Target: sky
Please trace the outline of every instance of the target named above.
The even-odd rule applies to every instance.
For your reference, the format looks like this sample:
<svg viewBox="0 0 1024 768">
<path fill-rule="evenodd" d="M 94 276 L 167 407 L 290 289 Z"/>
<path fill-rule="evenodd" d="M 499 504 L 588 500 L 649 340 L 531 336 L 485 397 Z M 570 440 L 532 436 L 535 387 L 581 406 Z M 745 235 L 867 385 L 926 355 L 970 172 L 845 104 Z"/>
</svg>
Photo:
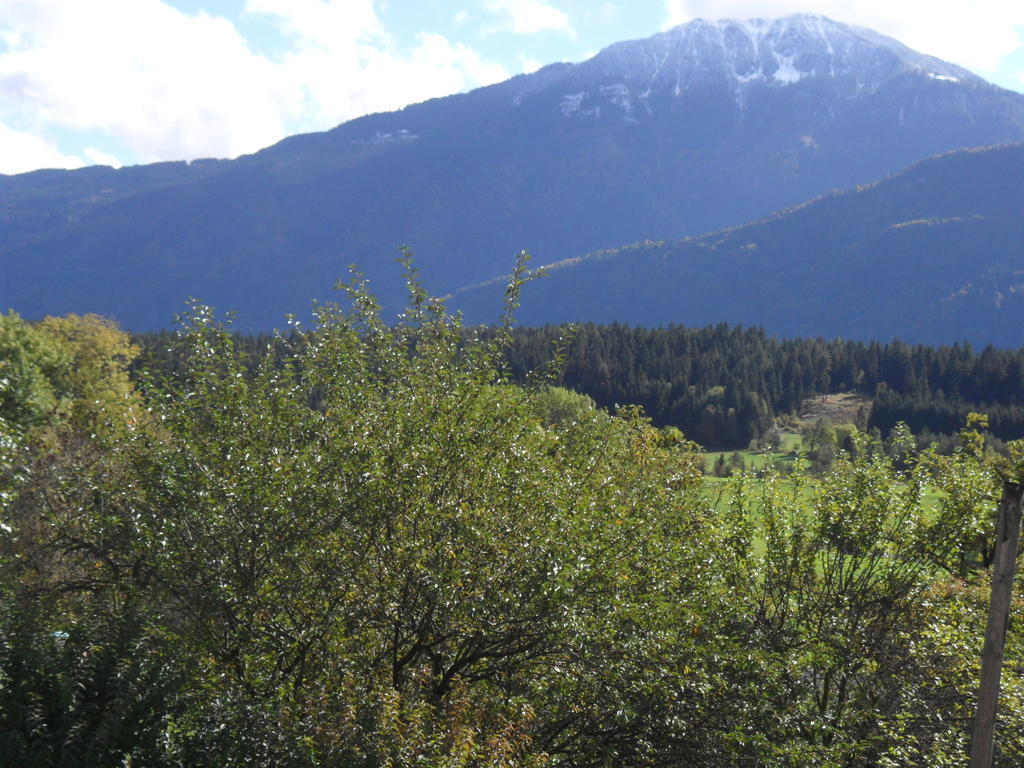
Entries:
<svg viewBox="0 0 1024 768">
<path fill-rule="evenodd" d="M 1024 0 L 476 0 L 34 0 L 0 0 L 0 174 L 101 164 L 114 166 L 209 157 L 233 157 L 263 148 L 289 135 L 327 129 L 356 117 L 493 83 L 556 61 L 582 61 L 615 41 L 645 37 L 692 19 L 771 17 L 805 11 L 876 29 L 916 49 L 964 66 L 1003 87 L 1024 92 Z"/>
</svg>

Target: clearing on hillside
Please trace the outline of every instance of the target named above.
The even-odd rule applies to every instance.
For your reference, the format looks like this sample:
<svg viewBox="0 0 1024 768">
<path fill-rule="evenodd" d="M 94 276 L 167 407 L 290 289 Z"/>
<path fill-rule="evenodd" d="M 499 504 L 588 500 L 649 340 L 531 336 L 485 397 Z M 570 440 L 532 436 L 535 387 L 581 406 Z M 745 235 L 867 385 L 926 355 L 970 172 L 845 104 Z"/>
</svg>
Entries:
<svg viewBox="0 0 1024 768">
<path fill-rule="evenodd" d="M 863 429 L 866 424 L 872 405 L 872 399 L 858 393 L 846 392 L 826 395 L 815 395 L 805 400 L 798 415 L 799 424 L 812 424 L 820 420 L 832 425 L 841 424 L 854 424 Z"/>
</svg>

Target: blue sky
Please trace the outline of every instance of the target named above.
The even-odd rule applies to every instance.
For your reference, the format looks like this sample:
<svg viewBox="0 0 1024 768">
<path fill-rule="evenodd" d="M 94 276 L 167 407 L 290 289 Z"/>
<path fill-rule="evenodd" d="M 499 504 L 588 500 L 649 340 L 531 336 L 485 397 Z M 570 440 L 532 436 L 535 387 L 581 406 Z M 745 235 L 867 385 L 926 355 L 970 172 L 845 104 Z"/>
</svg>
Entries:
<svg viewBox="0 0 1024 768">
<path fill-rule="evenodd" d="M 16 173 L 43 167 L 76 167 L 95 163 L 116 165 L 204 157 L 230 157 L 257 150 L 293 133 L 323 130 L 357 116 L 491 83 L 554 61 L 579 61 L 618 40 L 642 37 L 694 18 L 746 18 L 808 11 L 879 30 L 915 48 L 962 65 L 1007 88 L 1024 92 L 1024 0 L 477 0 L 25 0 L 0 0 L 0 173 Z"/>
</svg>

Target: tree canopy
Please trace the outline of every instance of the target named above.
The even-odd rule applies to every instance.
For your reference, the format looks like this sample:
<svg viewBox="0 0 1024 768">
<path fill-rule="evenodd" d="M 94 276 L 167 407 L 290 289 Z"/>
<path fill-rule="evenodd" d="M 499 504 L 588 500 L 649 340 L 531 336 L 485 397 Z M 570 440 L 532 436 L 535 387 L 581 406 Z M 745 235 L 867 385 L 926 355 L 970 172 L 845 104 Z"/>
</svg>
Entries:
<svg viewBox="0 0 1024 768">
<path fill-rule="evenodd" d="M 821 481 L 736 478 L 726 503 L 717 503 L 701 474 L 702 452 L 677 431 L 657 429 L 638 406 L 624 406 L 612 415 L 539 374 L 518 385 L 509 361 L 511 315 L 525 274 L 521 266 L 509 288 L 506 321 L 499 330 L 469 330 L 424 292 L 408 264 L 409 306 L 397 324 L 385 323 L 362 283 L 348 283 L 348 304 L 318 306 L 313 333 L 269 340 L 276 353 L 251 357 L 210 309 L 196 304 L 183 320 L 173 373 L 154 371 L 135 387 L 122 375 L 133 350 L 109 323 L 71 318 L 11 326 L 9 346 L 34 394 L 4 412 L 0 546 L 0 758 L 3 765 L 346 766 L 936 766 L 961 766 L 984 615 L 985 522 L 992 513 L 998 469 L 978 446 L 980 422 L 967 424 L 959 450 L 947 458 L 928 451 L 891 457 L 858 432 Z M 1024 639 L 1014 629 L 1008 648 L 1004 718 L 1024 716 Z M 1024 758 L 1020 734 L 1007 733 L 998 759 L 1008 767 Z M 925 499 L 937 487 L 938 507 Z"/>
</svg>

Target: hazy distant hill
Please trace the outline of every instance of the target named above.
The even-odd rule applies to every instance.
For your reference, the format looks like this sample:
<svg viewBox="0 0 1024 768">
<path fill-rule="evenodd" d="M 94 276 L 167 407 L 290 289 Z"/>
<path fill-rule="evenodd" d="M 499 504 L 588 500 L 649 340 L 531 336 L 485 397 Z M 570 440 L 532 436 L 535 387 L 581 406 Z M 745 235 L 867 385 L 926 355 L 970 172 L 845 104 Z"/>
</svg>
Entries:
<svg viewBox="0 0 1024 768">
<path fill-rule="evenodd" d="M 108 312 L 135 330 L 165 326 L 188 294 L 239 313 L 242 328 L 280 326 L 285 312 L 304 312 L 311 297 L 324 296 L 349 263 L 358 263 L 392 307 L 399 293 L 394 258 L 399 243 L 412 246 L 431 290 L 445 292 L 501 273 L 524 247 L 545 263 L 645 239 L 679 238 L 746 222 L 835 188 L 867 183 L 922 158 L 954 148 L 1024 140 L 1024 96 L 995 87 L 957 67 L 917 53 L 877 33 L 810 16 L 792 16 L 774 20 L 693 22 L 643 40 L 619 43 L 580 64 L 557 64 L 497 85 L 349 122 L 325 133 L 297 136 L 240 160 L 0 176 L 0 304 L 30 316 L 73 311 Z"/>
<path fill-rule="evenodd" d="M 746 226 L 673 242 L 648 242 L 555 264 L 548 276 L 528 286 L 519 318 L 526 325 L 581 320 L 655 325 L 671 322 L 695 325 L 720 322 L 762 325 L 772 334 L 912 341 L 935 343 L 968 340 L 978 344 L 1024 346 L 1024 145 L 956 152 L 919 162 L 904 172 L 870 186 L 826 195 L 809 203 Z M 474 321 L 486 317 L 496 298 L 496 284 L 462 293 L 456 300 Z"/>
</svg>

